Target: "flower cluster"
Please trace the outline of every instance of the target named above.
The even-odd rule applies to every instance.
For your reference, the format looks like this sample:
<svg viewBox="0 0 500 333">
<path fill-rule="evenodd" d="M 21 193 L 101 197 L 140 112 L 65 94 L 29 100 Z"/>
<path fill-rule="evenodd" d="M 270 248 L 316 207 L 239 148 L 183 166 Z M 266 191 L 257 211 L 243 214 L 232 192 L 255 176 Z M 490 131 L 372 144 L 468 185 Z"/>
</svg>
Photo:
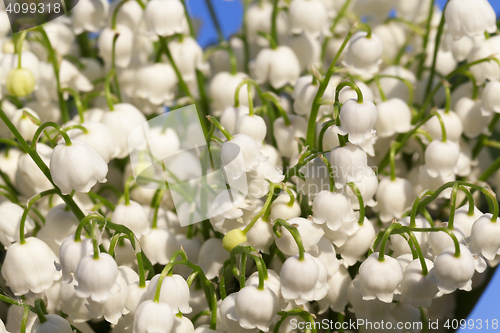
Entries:
<svg viewBox="0 0 500 333">
<path fill-rule="evenodd" d="M 308 323 L 326 318 L 344 318 L 391 322 L 413 322 L 452 318 L 462 306 L 453 295 L 457 290 L 477 292 L 487 274 L 500 263 L 499 204 L 492 189 L 500 189 L 500 159 L 493 160 L 500 146 L 493 138 L 500 130 L 500 40 L 495 13 L 487 0 L 449 0 L 443 12 L 432 1 L 354 0 L 244 0 L 244 23 L 239 33 L 225 40 L 210 0 L 206 1 L 220 39 L 204 50 L 196 40 L 196 28 L 184 0 L 115 1 L 81 0 L 70 14 L 20 33 L 10 34 L 6 9 L 0 3 L 0 300 L 10 305 L 0 308 L 0 332 L 41 333 L 99 332 L 226 333 L 289 332 L 291 316 Z M 156 167 L 131 157 L 135 129 L 156 117 L 194 103 L 208 149 L 201 149 L 193 126 L 181 134 L 170 128 L 149 128 L 147 150 L 170 157 L 159 163 L 168 179 L 188 183 L 205 171 L 194 161 L 204 159 L 222 168 L 227 186 L 197 197 L 190 185 L 155 186 Z M 197 204 L 205 209 L 206 220 L 186 226 L 179 221 L 198 218 Z M 191 144 L 189 152 L 182 152 L 185 141 Z"/>
</svg>

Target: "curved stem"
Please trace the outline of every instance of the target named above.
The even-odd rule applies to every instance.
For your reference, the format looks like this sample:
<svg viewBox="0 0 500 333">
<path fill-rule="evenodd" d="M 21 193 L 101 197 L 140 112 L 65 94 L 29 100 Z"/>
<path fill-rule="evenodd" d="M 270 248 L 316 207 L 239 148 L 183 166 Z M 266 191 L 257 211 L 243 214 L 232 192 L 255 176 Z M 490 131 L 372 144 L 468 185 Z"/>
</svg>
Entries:
<svg viewBox="0 0 500 333">
<path fill-rule="evenodd" d="M 283 108 L 274 94 L 269 92 L 264 92 L 266 93 L 262 93 L 261 97 L 272 102 L 278 110 L 280 114 L 284 119 L 284 122 L 286 126 L 290 126 L 291 122 L 286 112 Z"/>
<path fill-rule="evenodd" d="M 97 222 L 94 220 L 91 225 L 91 233 L 93 248 L 94 258 L 95 260 L 99 259 L 99 248 L 97 239 L 98 237 L 98 233 Z"/>
<path fill-rule="evenodd" d="M 391 177 L 391 181 L 395 181 L 396 179 L 395 164 L 395 160 L 396 150 L 399 146 L 400 144 L 396 141 L 391 144 L 390 153 L 390 165 Z"/>
<path fill-rule="evenodd" d="M 47 320 L 45 316 L 47 314 L 47 310 L 44 302 L 41 298 L 37 298 L 35 301 L 34 306 L 35 312 L 37 315 L 39 320 L 42 324 L 46 322 Z"/>
<path fill-rule="evenodd" d="M 454 184 L 453 186 L 451 195 L 450 200 L 450 211 L 448 223 L 447 227 L 451 230 L 453 230 L 454 226 L 454 219 L 456 207 L 456 203 L 457 195 L 459 187 L 459 184 Z"/>
<path fill-rule="evenodd" d="M 459 188 L 462 192 L 466 195 L 468 203 L 468 210 L 467 214 L 468 216 L 472 216 L 474 215 L 475 207 L 474 199 L 472 195 L 469 190 L 467 190 L 464 186 L 460 185 Z"/>
<path fill-rule="evenodd" d="M 82 123 L 85 121 L 84 118 L 84 111 L 82 102 L 80 97 L 78 93 L 73 89 L 69 87 L 68 87 L 60 89 L 63 92 L 67 92 L 71 94 L 75 102 L 76 107 L 79 115 L 80 123 Z"/>
<path fill-rule="evenodd" d="M 404 78 L 398 76 L 390 75 L 378 75 L 379 80 L 380 79 L 385 78 L 389 78 L 396 79 L 402 82 L 407 86 L 409 93 L 408 102 L 408 106 L 412 107 L 414 99 L 414 91 L 415 89 L 412 83 L 408 80 Z"/>
<path fill-rule="evenodd" d="M 327 168 L 328 173 L 329 177 L 330 192 L 334 192 L 335 190 L 335 182 L 331 164 L 330 163 L 328 159 L 323 156 L 325 155 L 319 155 L 320 159 L 324 162 Z"/>
<path fill-rule="evenodd" d="M 131 183 L 136 180 L 135 179 L 133 175 L 129 177 L 128 177 L 126 181 L 124 189 L 124 193 L 125 205 L 128 206 L 130 205 L 130 191 Z"/>
<path fill-rule="evenodd" d="M 393 223 L 395 224 L 392 224 L 385 230 L 381 243 L 378 260 L 382 263 L 385 259 L 385 252 L 386 244 L 393 230 L 402 228 L 401 224 L 397 223 Z"/>
<path fill-rule="evenodd" d="M 69 146 L 71 145 L 71 141 L 69 137 L 66 132 L 61 126 L 54 122 L 45 122 L 39 126 L 34 135 L 31 142 L 30 149 L 36 149 L 36 145 L 43 131 L 48 127 L 52 127 L 58 131 L 61 135 L 65 141 L 66 145 Z"/>
<path fill-rule="evenodd" d="M 272 202 L 272 201 L 274 194 L 274 189 L 279 188 L 283 189 L 285 185 L 277 184 L 270 184 L 269 191 L 265 202 L 263 207 L 258 214 L 255 215 L 250 222 L 243 230 L 242 232 L 246 235 L 255 224 L 261 216 L 263 216 L 268 209 Z M 293 205 L 294 200 L 293 193 L 291 196 L 289 192 L 290 198 L 290 200 Z"/>
<path fill-rule="evenodd" d="M 233 139 L 232 133 L 229 133 L 215 117 L 209 115 L 209 116 L 206 117 L 211 123 L 221 131 L 228 141 L 229 140 Z"/>
<path fill-rule="evenodd" d="M 285 228 L 292 236 L 297 245 L 299 252 L 299 260 L 302 261 L 305 259 L 304 254 L 305 252 L 300 234 L 298 231 L 297 227 L 290 225 L 289 223 L 282 219 L 279 218 L 274 221 L 273 230 L 277 237 L 280 238 L 281 236 L 281 232 L 278 227 L 281 226 Z"/>
<path fill-rule="evenodd" d="M 44 191 L 36 195 L 29 199 L 21 217 L 20 223 L 19 226 L 19 234 L 20 244 L 26 244 L 24 231 L 25 229 L 25 224 L 29 211 L 36 201 L 46 196 L 54 194 L 58 194 L 56 189 L 52 189 L 50 190 Z"/>
<path fill-rule="evenodd" d="M 121 8 L 124 4 L 128 2 L 128 0 L 122 0 L 115 8 L 115 9 L 112 16 L 112 21 L 111 28 L 112 30 L 116 30 L 117 23 L 117 19 L 118 13 Z"/>
<path fill-rule="evenodd" d="M 109 110 L 112 111 L 114 111 L 114 105 L 110 87 L 111 87 L 111 80 L 116 74 L 116 73 L 115 69 L 112 68 L 108 73 L 106 76 L 105 83 L 105 87 L 104 85 L 105 91 L 105 95 Z"/>
<path fill-rule="evenodd" d="M 330 127 L 336 124 L 336 120 L 335 119 L 331 119 L 324 123 L 320 131 L 318 141 L 318 148 L 320 152 L 323 152 L 323 139 L 325 134 L 329 127 Z"/>
<path fill-rule="evenodd" d="M 118 76 L 116 70 L 116 44 L 120 34 L 116 31 L 115 34 L 113 38 L 112 51 L 112 62 L 111 67 L 115 74 L 113 80 L 114 78 L 114 83 L 116 91 L 116 95 L 118 99 L 119 102 L 121 102 L 121 93 L 119 84 L 118 80 Z"/>
<path fill-rule="evenodd" d="M 356 184 L 353 182 L 347 183 L 347 185 L 351 188 L 353 192 L 357 197 L 359 204 L 360 209 L 359 212 L 358 224 L 361 226 L 364 224 L 365 214 L 365 209 L 364 200 L 360 191 Z"/>
<path fill-rule="evenodd" d="M 252 79 L 243 79 L 238 85 L 235 90 L 234 99 L 234 105 L 235 107 L 239 107 L 240 106 L 239 95 L 240 91 L 244 85 L 249 85 L 249 84 L 253 85 L 256 89 L 259 95 L 262 99 L 262 91 L 259 85 Z"/>
<path fill-rule="evenodd" d="M 448 141 L 447 140 L 446 130 L 444 122 L 441 115 L 440 116 L 439 112 L 435 111 L 434 114 L 438 119 L 439 121 L 442 133 L 442 137 L 441 141 L 444 142 Z"/>
<path fill-rule="evenodd" d="M 426 276 L 427 274 L 428 276 L 428 270 L 423 253 L 417 239 L 412 231 L 408 231 L 408 234 L 412 242 L 415 247 L 418 254 L 419 259 L 421 264 L 422 270 L 422 275 Z"/>
<path fill-rule="evenodd" d="M 168 43 L 165 37 L 163 37 L 159 36 L 160 42 L 163 45 L 163 49 L 171 65 L 174 70 L 179 81 L 179 84 L 181 88 L 185 93 L 188 97 L 193 98 L 193 97 L 186 83 L 183 78 L 181 73 L 170 51 Z"/>
<path fill-rule="evenodd" d="M 320 84 L 314 99 L 309 118 L 306 139 L 306 145 L 312 148 L 314 148 L 315 139 L 316 121 L 320 106 L 320 101 L 335 70 L 335 66 L 341 54 L 345 48 L 348 42 L 354 33 L 358 25 L 354 25 L 351 29 L 347 35 L 329 67 L 322 82 Z"/>
<path fill-rule="evenodd" d="M 216 14 L 213 4 L 212 4 L 211 0 L 205 0 L 205 3 L 209 11 L 210 16 L 215 28 L 216 29 L 219 43 L 223 41 L 224 41 L 224 37 L 222 29 Z M 187 13 L 186 11 L 186 15 L 187 17 Z"/>
<path fill-rule="evenodd" d="M 445 107 L 445 113 L 448 114 L 451 108 L 451 86 L 449 82 L 447 81 L 443 81 L 442 84 L 444 88 L 446 96 Z"/>
</svg>

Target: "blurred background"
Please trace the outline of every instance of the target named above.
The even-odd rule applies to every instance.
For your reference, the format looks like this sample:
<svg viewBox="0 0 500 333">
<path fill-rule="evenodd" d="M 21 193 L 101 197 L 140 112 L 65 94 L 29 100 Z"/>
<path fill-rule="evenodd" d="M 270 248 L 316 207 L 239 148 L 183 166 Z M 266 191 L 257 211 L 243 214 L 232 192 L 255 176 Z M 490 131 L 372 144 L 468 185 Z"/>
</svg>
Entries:
<svg viewBox="0 0 500 333">
<path fill-rule="evenodd" d="M 496 330 L 491 327 L 491 321 L 497 319 L 500 323 L 500 269 L 495 274 L 473 310 L 469 315 L 468 320 L 475 320 L 475 327 L 479 327 L 482 322 L 482 328 L 465 329 L 456 331 L 461 333 L 470 332 L 500 331 L 500 325 Z M 243 8 L 241 0 L 212 0 L 215 10 L 223 31 L 226 38 L 239 31 L 242 21 Z M 198 41 L 203 48 L 217 41 L 217 33 L 211 21 L 208 9 L 204 0 L 187 0 L 192 17 L 196 19 L 201 25 L 198 31 Z M 500 0 L 489 0 L 497 13 L 497 17 L 500 17 Z M 447 0 L 436 0 L 437 3 L 442 9 Z M 488 320 L 488 325 L 485 321 Z"/>
</svg>

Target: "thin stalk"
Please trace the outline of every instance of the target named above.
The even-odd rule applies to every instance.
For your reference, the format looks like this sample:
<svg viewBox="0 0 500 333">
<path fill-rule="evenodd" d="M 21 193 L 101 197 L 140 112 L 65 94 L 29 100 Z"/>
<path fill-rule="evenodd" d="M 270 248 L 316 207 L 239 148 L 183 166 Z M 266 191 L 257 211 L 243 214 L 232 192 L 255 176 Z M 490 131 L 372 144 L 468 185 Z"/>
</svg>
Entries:
<svg viewBox="0 0 500 333">
<path fill-rule="evenodd" d="M 74 99 L 78 114 L 79 114 L 80 123 L 82 123 L 85 121 L 84 118 L 84 111 L 82 102 L 80 97 L 78 93 L 73 89 L 69 87 L 65 88 L 62 88 L 61 91 L 63 92 L 67 92 L 71 94 L 73 98 Z"/>
<path fill-rule="evenodd" d="M 335 192 L 335 182 L 331 164 L 330 163 L 328 159 L 323 155 L 319 155 L 320 159 L 324 162 L 327 168 L 329 177 L 330 192 Z"/>
<path fill-rule="evenodd" d="M 174 70 L 179 81 L 179 84 L 181 88 L 185 93 L 188 97 L 193 98 L 193 97 L 186 83 L 183 78 L 181 73 L 171 53 L 169 48 L 168 43 L 165 37 L 159 37 L 160 41 L 160 42 L 163 46 L 163 49 L 171 65 Z"/>
<path fill-rule="evenodd" d="M 34 204 L 40 199 L 46 196 L 54 194 L 57 194 L 57 190 L 53 189 L 45 191 L 44 191 L 36 195 L 29 199 L 21 217 L 20 223 L 19 226 L 19 234 L 20 244 L 26 244 L 24 231 L 25 229 L 25 224 L 29 211 Z"/>
<path fill-rule="evenodd" d="M 361 226 L 364 224 L 365 216 L 365 207 L 363 198 L 361 193 L 359 189 L 355 183 L 354 182 L 347 183 L 347 185 L 351 188 L 353 192 L 356 196 L 358 200 L 360 209 L 359 212 L 358 224 Z"/>
<path fill-rule="evenodd" d="M 279 229 L 280 226 L 285 228 L 292 236 L 298 248 L 299 252 L 299 258 L 298 256 L 299 261 L 303 261 L 305 258 L 304 256 L 305 252 L 300 234 L 298 231 L 297 227 L 291 225 L 287 222 L 282 219 L 279 219 L 279 218 L 274 221 L 273 230 L 275 234 L 278 238 L 281 238 L 281 232 Z"/>
<path fill-rule="evenodd" d="M 422 269 L 422 275 L 427 276 L 428 274 L 428 270 L 423 253 L 417 239 L 412 231 L 409 231 L 408 234 L 418 254 L 418 257 L 420 261 Z"/>
<path fill-rule="evenodd" d="M 381 241 L 381 245 L 378 260 L 382 263 L 385 259 L 385 250 L 387 242 L 393 230 L 402 228 L 401 224 L 397 223 L 394 223 L 389 226 L 385 231 L 383 237 Z"/>
</svg>

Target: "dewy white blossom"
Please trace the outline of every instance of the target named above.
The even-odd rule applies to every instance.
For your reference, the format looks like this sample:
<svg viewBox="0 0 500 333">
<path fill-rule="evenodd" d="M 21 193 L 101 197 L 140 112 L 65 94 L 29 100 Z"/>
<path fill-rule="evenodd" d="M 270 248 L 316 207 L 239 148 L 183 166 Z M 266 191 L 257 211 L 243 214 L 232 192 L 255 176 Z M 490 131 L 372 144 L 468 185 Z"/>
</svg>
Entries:
<svg viewBox="0 0 500 333">
<path fill-rule="evenodd" d="M 393 218 L 400 219 L 407 210 L 411 208 L 414 198 L 414 191 L 410 182 L 406 179 L 397 177 L 396 179 L 392 180 L 388 177 L 381 179 L 377 190 L 376 197 L 378 204 L 377 209 L 379 212 L 380 219 L 383 223 L 391 221 Z"/>
<path fill-rule="evenodd" d="M 187 23 L 185 11 L 181 1 L 177 0 L 155 0 L 148 2 L 144 14 L 144 18 L 149 31 L 159 36 L 166 37 L 187 32 Z"/>
<path fill-rule="evenodd" d="M 8 248 L 1 270 L 1 274 L 7 285 L 16 296 L 26 295 L 29 291 L 36 293 L 41 293 L 49 289 L 53 283 L 61 278 L 61 272 L 58 272 L 54 266 L 54 261 L 56 261 L 57 257 L 47 244 L 35 237 L 27 237 L 24 244 L 18 242 L 13 244 Z"/>
<path fill-rule="evenodd" d="M 492 214 L 488 213 L 482 216 L 476 221 L 474 223 L 471 230 L 470 245 L 471 252 L 475 254 L 480 254 L 489 260 L 494 260 L 495 256 L 500 252 L 500 225 L 497 220 L 491 222 Z"/>
<path fill-rule="evenodd" d="M 81 298 L 89 298 L 96 302 L 105 302 L 110 296 L 119 292 L 120 288 L 116 282 L 118 275 L 118 267 L 114 259 L 108 253 L 100 253 L 98 259 L 94 259 L 93 255 L 84 256 L 78 264 L 77 269 L 75 274 L 75 278 L 78 283 L 76 290 L 76 295 Z"/>
<path fill-rule="evenodd" d="M 486 85 L 483 91 L 481 101 L 482 109 L 487 112 L 493 112 L 500 113 L 500 94 L 497 93 L 500 89 L 500 81 L 489 81 Z"/>
<path fill-rule="evenodd" d="M 144 234 L 141 238 L 141 243 L 142 249 L 146 255 L 153 265 L 158 263 L 162 265 L 166 265 L 169 261 L 171 256 L 178 248 L 178 243 L 173 233 L 165 229 L 151 229 Z"/>
<path fill-rule="evenodd" d="M 344 66 L 353 74 L 358 75 L 365 79 L 371 79 L 379 69 L 379 66 L 382 62 L 381 56 L 382 56 L 383 47 L 382 40 L 376 35 L 373 33 L 369 39 L 366 32 L 357 32 L 351 39 L 348 46 L 345 60 L 343 62 Z"/>
<path fill-rule="evenodd" d="M 19 241 L 19 231 L 21 218 L 23 214 L 24 210 L 22 207 L 9 201 L 0 202 L 0 216 L 2 216 L 2 223 L 0 223 L 0 241 L 6 249 L 15 241 Z M 28 216 L 26 220 L 25 225 L 24 231 L 25 233 L 29 232 L 33 230 L 35 226 L 34 221 Z"/>
<path fill-rule="evenodd" d="M 315 37 L 319 36 L 321 34 L 329 35 L 328 17 L 328 13 L 323 2 L 319 0 L 294 0 L 290 2 L 289 9 L 289 13 L 292 33 L 297 34 L 305 31 Z"/>
<path fill-rule="evenodd" d="M 453 111 L 445 112 L 445 110 L 437 110 L 443 121 L 445 127 L 447 139 L 458 143 L 461 136 L 463 132 L 463 125 L 461 120 L 457 113 Z M 439 120 L 437 116 L 434 116 L 423 125 L 423 129 L 425 129 L 433 139 L 442 139 L 442 132 Z"/>
<path fill-rule="evenodd" d="M 112 64 L 113 48 L 113 40 L 115 35 L 119 34 L 115 44 L 116 65 L 121 68 L 125 68 L 129 66 L 132 58 L 133 46 L 133 32 L 126 26 L 121 24 L 116 26 L 115 30 L 107 27 L 103 29 L 98 40 L 99 54 L 104 60 L 106 64 Z"/>
<path fill-rule="evenodd" d="M 431 177 L 444 176 L 454 175 L 454 169 L 458 161 L 460 149 L 458 145 L 455 142 L 448 140 L 445 143 L 440 140 L 433 140 L 428 146 L 425 151 L 425 161 L 427 168 L 426 170 Z"/>
<path fill-rule="evenodd" d="M 135 84 L 134 82 L 135 90 L 134 95 L 137 97 L 146 99 L 153 104 L 158 105 L 165 103 L 171 103 L 173 100 L 175 95 L 175 91 L 178 81 L 177 77 L 171 65 L 163 63 L 156 63 L 154 64 L 148 64 L 138 69 L 135 74 Z"/>
<path fill-rule="evenodd" d="M 364 150 L 360 147 L 351 143 L 347 143 L 345 147 L 336 147 L 331 151 L 329 159 L 332 167 L 332 171 L 335 179 L 335 185 L 337 188 L 341 188 L 350 182 L 360 182 L 365 177 L 373 175 L 374 171 L 367 166 L 367 156 Z"/>
<path fill-rule="evenodd" d="M 83 192 L 87 193 L 98 182 L 103 183 L 107 181 L 106 176 L 108 171 L 108 167 L 106 163 L 98 153 L 90 146 L 83 141 L 73 140 L 71 145 L 67 145 L 63 143 L 56 146 L 52 154 L 50 165 L 50 170 L 53 181 L 60 189 L 63 194 L 68 194 L 72 191 Z"/>
<path fill-rule="evenodd" d="M 171 307 L 173 315 L 179 312 L 186 314 L 192 313 L 192 309 L 189 305 L 188 301 L 190 292 L 189 287 L 182 276 L 175 274 L 171 276 L 165 276 L 162 283 L 161 288 L 159 302 L 168 304 Z M 154 298 L 160 276 L 161 275 L 155 275 L 151 280 L 148 286 L 147 292 L 147 296 L 150 300 Z"/>
<path fill-rule="evenodd" d="M 485 112 L 482 108 L 481 102 L 467 97 L 463 97 L 456 103 L 455 108 L 456 112 L 461 120 L 463 124 L 463 134 L 468 138 L 472 139 L 477 137 L 481 134 L 488 134 L 488 125 L 493 117 L 493 113 Z"/>
<path fill-rule="evenodd" d="M 148 218 L 145 211 L 141 205 L 136 202 L 131 200 L 128 204 L 124 203 L 117 205 L 110 219 L 115 223 L 123 225 L 130 229 L 138 237 L 139 237 L 146 232 L 148 225 Z"/>
<path fill-rule="evenodd" d="M 72 333 L 73 331 L 70 324 L 67 320 L 60 316 L 55 314 L 47 314 L 45 322 L 41 323 L 39 318 L 36 319 L 32 327 L 31 332 L 36 333 Z"/>
<path fill-rule="evenodd" d="M 482 43 L 476 48 L 472 51 L 467 60 L 470 63 L 486 58 L 491 57 L 498 59 L 500 59 L 500 36 L 496 35 L 486 40 Z M 497 62 L 493 61 L 488 61 L 477 64 L 470 67 L 470 71 L 475 79 L 477 84 L 483 84 L 486 80 L 493 81 L 498 81 L 500 78 L 500 68 Z"/>
<path fill-rule="evenodd" d="M 174 323 L 174 316 L 171 307 L 165 303 L 157 303 L 151 300 L 146 300 L 140 304 L 134 315 L 133 331 L 136 333 L 163 332 L 170 332 Z"/>
<path fill-rule="evenodd" d="M 416 259 L 408 264 L 405 268 L 401 285 L 401 292 L 402 290 L 401 298 L 402 302 L 410 304 L 416 307 L 421 307 L 428 308 L 432 303 L 432 301 L 438 292 L 438 289 L 436 284 L 428 280 L 425 275 L 422 274 L 422 266 L 420 260 Z M 434 265 L 433 262 L 428 259 L 424 259 L 428 270 L 432 269 Z"/>
<path fill-rule="evenodd" d="M 191 82 L 196 80 L 196 70 L 198 70 L 205 74 L 207 74 L 209 70 L 209 65 L 204 59 L 203 50 L 193 37 L 183 37 L 182 41 L 180 40 L 176 40 L 169 43 L 169 47 L 174 61 L 178 67 L 181 74 L 184 80 Z"/>
<path fill-rule="evenodd" d="M 221 152 L 221 159 L 226 173 L 231 179 L 235 180 L 241 177 L 244 172 L 249 172 L 254 170 L 258 167 L 260 163 L 268 160 L 262 154 L 257 143 L 250 137 L 244 134 L 236 134 L 233 138 L 222 145 Z"/>
<path fill-rule="evenodd" d="M 411 120 L 412 116 L 411 111 L 407 104 L 399 98 L 393 98 L 379 103 L 378 103 L 376 108 L 377 112 L 377 116 L 375 124 L 375 129 L 380 137 L 389 137 L 397 133 L 407 133 L 411 128 Z"/>
<path fill-rule="evenodd" d="M 235 75 L 228 72 L 219 72 L 211 80 L 209 88 L 212 98 L 213 111 L 216 116 L 222 113 L 221 119 L 221 123 L 230 133 L 234 133 L 223 121 L 225 113 L 230 111 L 225 111 L 225 109 L 233 106 L 235 102 L 235 92 L 237 87 L 243 80 L 248 79 L 248 75 L 245 73 L 237 72 Z M 239 95 L 240 108 L 248 105 L 248 99 L 247 86 L 246 84 L 241 87 L 238 97 Z"/>
<path fill-rule="evenodd" d="M 273 88 L 278 89 L 288 84 L 294 85 L 300 74 L 300 63 L 292 49 L 286 46 L 279 46 L 275 49 L 270 49 L 268 48 L 261 50 L 257 56 L 253 65 L 253 74 L 257 83 L 261 84 L 269 82 Z"/>
<path fill-rule="evenodd" d="M 302 117 L 294 115 L 289 115 L 290 125 L 286 124 L 283 118 L 279 118 L 274 121 L 273 125 L 274 133 L 274 137 L 276 141 L 278 149 L 282 156 L 285 157 L 290 158 L 294 155 L 299 153 L 297 138 L 305 138 L 307 131 L 307 121 Z"/>
<path fill-rule="evenodd" d="M 73 276 L 76 272 L 78 265 L 80 261 L 83 257 L 88 256 L 92 254 L 92 241 L 89 239 L 84 239 L 80 241 L 76 242 L 73 235 L 69 236 L 62 242 L 59 253 L 59 263 L 55 263 L 57 270 L 62 271 L 62 283 L 69 283 L 73 280 Z"/>
<path fill-rule="evenodd" d="M 361 265 L 359 269 L 359 282 L 364 300 L 372 300 L 376 298 L 386 303 L 391 303 L 397 288 L 403 279 L 403 272 L 400 263 L 395 259 L 389 256 L 384 256 L 384 261 L 379 261 L 379 253 L 375 252 L 368 257 Z"/>
<path fill-rule="evenodd" d="M 287 222 L 291 225 L 297 227 L 297 231 L 300 233 L 304 249 L 308 252 L 313 251 L 317 251 L 318 247 L 317 245 L 324 234 L 323 229 L 318 225 L 312 222 L 311 220 L 299 217 L 295 217 L 288 220 Z M 294 239 L 289 231 L 283 228 L 281 237 L 275 237 L 276 245 L 283 253 L 289 255 L 295 255 L 299 253 L 299 250 Z"/>
<path fill-rule="evenodd" d="M 448 32 L 452 34 L 456 39 L 466 36 L 473 37 L 483 35 L 485 32 L 492 33 L 496 32 L 496 17 L 494 9 L 487 0 L 450 0 L 445 9 L 445 17 L 448 28 Z"/>
<path fill-rule="evenodd" d="M 327 227 L 333 231 L 337 230 L 341 227 L 343 223 L 350 223 L 356 220 L 354 213 L 351 207 L 351 201 L 345 192 L 340 193 L 325 191 L 320 191 L 313 201 L 313 223 L 322 224 L 326 222 Z"/>
<path fill-rule="evenodd" d="M 81 0 L 73 9 L 73 29 L 74 33 L 78 35 L 85 31 L 96 32 L 104 25 L 106 17 L 107 17 L 109 8 L 109 4 L 107 1 L 99 0 Z"/>
<path fill-rule="evenodd" d="M 118 147 L 114 137 L 110 129 L 103 124 L 96 122 L 85 122 L 81 124 L 87 131 L 86 133 L 80 129 L 72 129 L 66 132 L 71 140 L 78 140 L 86 143 L 97 151 L 104 161 L 107 163 L 118 155 Z M 61 139 L 58 143 L 62 143 L 65 141 Z"/>
<path fill-rule="evenodd" d="M 373 102 L 367 101 L 360 103 L 353 99 L 352 99 L 345 102 L 341 107 L 339 116 L 341 125 L 338 129 L 339 134 L 344 135 L 349 135 L 349 141 L 356 145 L 360 145 L 365 140 L 374 136 L 375 132 L 373 130 L 377 117 L 377 109 Z"/>
</svg>

